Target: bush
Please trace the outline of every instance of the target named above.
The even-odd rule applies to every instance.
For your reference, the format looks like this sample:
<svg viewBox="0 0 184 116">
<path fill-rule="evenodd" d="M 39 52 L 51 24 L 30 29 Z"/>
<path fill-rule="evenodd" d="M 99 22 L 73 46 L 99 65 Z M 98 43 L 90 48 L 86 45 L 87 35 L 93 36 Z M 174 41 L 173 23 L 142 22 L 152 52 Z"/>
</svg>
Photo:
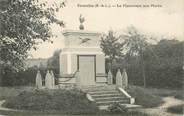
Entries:
<svg viewBox="0 0 184 116">
<path fill-rule="evenodd" d="M 35 80 L 38 68 L 36 67 L 33 67 L 29 68 L 24 71 L 23 70 L 18 72 L 13 72 L 13 71 L 8 69 L 4 72 L 7 72 L 1 76 L 3 76 L 2 81 L 2 86 L 26 86 L 24 85 L 28 86 L 32 86 L 35 85 Z M 44 79 L 47 71 L 47 68 L 42 68 L 40 69 L 39 69 L 41 73 L 43 79 Z M 54 74 L 58 74 L 60 73 L 56 70 L 58 69 L 53 69 L 55 68 L 49 70 L 53 70 Z M 56 79 L 58 76 L 59 75 L 55 75 Z"/>
<path fill-rule="evenodd" d="M 135 98 L 135 104 L 142 105 L 144 107 L 154 107 L 158 106 L 163 103 L 162 97 L 154 95 L 153 93 L 147 91 L 143 88 L 134 86 L 130 86 L 127 90 L 127 91 L 131 96 Z"/>
<path fill-rule="evenodd" d="M 174 97 L 181 100 L 184 100 L 184 93 L 182 92 L 180 93 L 175 94 L 175 96 Z"/>
<path fill-rule="evenodd" d="M 184 83 L 183 78 L 183 74 L 184 72 L 182 68 L 183 66 L 183 49 L 184 41 L 170 40 L 162 40 L 155 45 L 151 45 L 150 48 L 152 48 L 152 52 L 151 53 L 150 49 L 145 49 L 143 52 L 143 57 L 142 61 L 144 61 L 145 70 L 146 82 L 146 86 L 148 87 L 167 88 L 171 88 L 182 89 Z M 141 66 L 140 57 L 138 56 L 127 56 L 129 55 L 125 56 L 124 60 L 120 59 L 115 62 L 111 69 L 114 79 L 118 68 L 122 69 L 125 68 L 127 69 L 128 78 L 130 83 L 134 85 L 143 85 L 143 78 Z M 108 66 L 108 59 L 106 59 L 106 66 Z M 108 72 L 109 68 L 107 67 L 106 71 Z M 153 53 L 154 50 L 154 55 Z"/>
<path fill-rule="evenodd" d="M 129 109 L 124 105 L 122 105 L 116 102 L 115 102 L 108 107 L 108 111 L 107 113 L 106 111 L 106 115 L 109 111 L 109 115 L 110 114 L 113 116 L 115 113 L 115 116 L 147 116 L 149 115 L 144 113 L 134 110 L 136 111 L 131 110 L 127 110 Z"/>
<path fill-rule="evenodd" d="M 26 90 L 27 91 L 32 90 L 35 88 L 33 87 L 22 86 L 18 86 L 16 87 L 0 87 L 0 100 L 6 99 L 17 96 L 18 95 L 22 92 Z"/>
<path fill-rule="evenodd" d="M 125 113 L 129 110 L 126 108 L 127 107 L 120 104 L 117 102 L 116 102 L 112 104 L 108 107 L 108 110 L 112 113 Z"/>
<path fill-rule="evenodd" d="M 86 94 L 81 91 L 76 89 L 71 89 L 73 90 L 40 90 L 28 91 L 24 91 L 17 96 L 9 99 L 2 105 L 8 108 L 18 109 L 25 110 L 33 110 L 45 112 L 52 111 L 58 111 L 64 113 L 94 113 L 98 111 L 98 109 L 95 104 L 87 100 L 86 95 Z"/>
<path fill-rule="evenodd" d="M 167 111 L 172 113 L 179 114 L 183 114 L 184 112 L 183 113 L 184 108 L 184 104 L 180 105 L 174 106 L 168 108 Z"/>
<path fill-rule="evenodd" d="M 170 64 L 165 62 L 173 62 L 177 59 L 167 59 L 168 61 L 165 60 L 165 58 L 160 58 L 159 61 L 160 59 L 161 64 L 150 62 L 152 61 L 145 61 L 145 69 L 146 81 L 147 87 L 167 88 L 182 88 L 183 84 L 183 80 L 182 75 L 183 75 L 182 66 L 181 64 Z M 129 78 L 129 82 L 135 85 L 143 85 L 143 80 L 141 68 L 140 67 L 142 66 L 138 63 L 132 62 L 131 64 L 131 61 L 127 68 L 127 73 Z"/>
</svg>

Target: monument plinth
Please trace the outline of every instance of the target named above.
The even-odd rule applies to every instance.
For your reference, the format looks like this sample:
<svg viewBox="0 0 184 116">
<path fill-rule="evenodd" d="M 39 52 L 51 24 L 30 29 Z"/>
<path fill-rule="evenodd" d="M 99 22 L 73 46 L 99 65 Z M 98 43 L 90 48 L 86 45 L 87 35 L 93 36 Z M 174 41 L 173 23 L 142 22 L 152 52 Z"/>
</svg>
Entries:
<svg viewBox="0 0 184 116">
<path fill-rule="evenodd" d="M 77 82 L 75 78 L 70 79 L 69 78 L 67 82 L 67 76 L 74 75 L 76 71 L 79 71 L 80 83 L 82 85 L 94 85 L 98 83 L 106 83 L 105 68 L 105 58 L 104 54 L 101 49 L 100 46 L 101 33 L 91 31 L 81 30 L 67 30 L 63 32 L 64 38 L 64 42 L 65 46 L 62 50 L 61 54 L 60 55 L 60 73 L 61 79 L 60 77 L 61 82 L 66 83 L 75 83 Z"/>
</svg>

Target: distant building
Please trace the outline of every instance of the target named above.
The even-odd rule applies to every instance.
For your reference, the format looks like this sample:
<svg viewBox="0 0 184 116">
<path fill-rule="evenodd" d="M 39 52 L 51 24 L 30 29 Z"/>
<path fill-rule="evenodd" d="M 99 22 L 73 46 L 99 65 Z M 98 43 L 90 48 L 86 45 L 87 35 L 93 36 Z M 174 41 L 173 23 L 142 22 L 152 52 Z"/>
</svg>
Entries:
<svg viewBox="0 0 184 116">
<path fill-rule="evenodd" d="M 25 67 L 29 68 L 32 67 L 47 67 L 47 63 L 48 59 L 38 58 L 36 59 L 27 59 L 25 62 Z"/>
</svg>

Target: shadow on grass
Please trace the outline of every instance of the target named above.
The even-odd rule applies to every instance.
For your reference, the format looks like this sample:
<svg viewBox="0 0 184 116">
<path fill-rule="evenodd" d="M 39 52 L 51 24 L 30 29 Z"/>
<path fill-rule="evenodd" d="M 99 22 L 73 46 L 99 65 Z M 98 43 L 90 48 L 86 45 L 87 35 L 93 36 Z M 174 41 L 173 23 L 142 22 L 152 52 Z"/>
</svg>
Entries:
<svg viewBox="0 0 184 116">
<path fill-rule="evenodd" d="M 167 111 L 168 112 L 176 114 L 183 114 L 184 112 L 184 104 L 179 105 L 173 106 L 168 108 Z"/>
<path fill-rule="evenodd" d="M 44 115 L 63 115 L 68 116 L 75 115 L 86 116 L 90 115 L 88 116 L 150 116 L 148 115 L 147 114 L 136 111 L 132 111 L 124 113 L 112 113 L 108 111 L 99 111 L 95 113 L 85 113 L 81 112 L 75 113 L 66 112 L 54 111 L 41 112 L 37 111 L 4 111 L 0 110 L 0 115 L 11 115 L 22 116 L 29 115 L 33 116 Z"/>
</svg>

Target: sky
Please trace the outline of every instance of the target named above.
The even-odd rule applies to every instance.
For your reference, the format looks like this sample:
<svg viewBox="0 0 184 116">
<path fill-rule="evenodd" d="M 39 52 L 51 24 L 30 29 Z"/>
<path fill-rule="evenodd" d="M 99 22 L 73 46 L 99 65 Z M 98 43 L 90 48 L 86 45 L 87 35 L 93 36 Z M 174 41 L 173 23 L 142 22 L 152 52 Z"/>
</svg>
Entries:
<svg viewBox="0 0 184 116">
<path fill-rule="evenodd" d="M 52 38 L 53 44 L 46 42 L 41 44 L 37 46 L 38 48 L 36 51 L 32 50 L 29 53 L 31 58 L 46 58 L 51 57 L 54 51 L 63 47 L 63 41 L 64 37 L 62 35 L 62 31 L 67 29 L 78 30 L 79 24 L 79 15 L 82 14 L 86 19 L 84 23 L 85 29 L 88 30 L 102 32 L 106 32 L 111 29 L 120 33 L 125 31 L 128 26 L 133 26 L 137 28 L 140 32 L 160 38 L 161 37 L 165 37 L 169 36 L 170 38 L 175 37 L 179 40 L 184 40 L 184 0 L 66 0 L 66 7 L 61 9 L 59 13 L 58 11 L 57 17 L 65 22 L 65 28 L 62 28 L 56 25 L 52 25 L 52 30 L 53 34 L 57 35 L 58 37 Z M 102 5 L 121 5 L 121 7 L 113 7 L 109 8 L 99 7 L 95 8 L 89 7 L 78 7 L 78 5 L 97 5 L 95 4 Z M 155 6 L 158 5 L 162 7 L 144 7 L 139 8 L 135 7 L 124 7 L 130 5 L 136 6 L 134 5 L 147 5 L 151 6 L 151 4 Z M 49 0 L 52 1 L 54 0 Z"/>
</svg>

